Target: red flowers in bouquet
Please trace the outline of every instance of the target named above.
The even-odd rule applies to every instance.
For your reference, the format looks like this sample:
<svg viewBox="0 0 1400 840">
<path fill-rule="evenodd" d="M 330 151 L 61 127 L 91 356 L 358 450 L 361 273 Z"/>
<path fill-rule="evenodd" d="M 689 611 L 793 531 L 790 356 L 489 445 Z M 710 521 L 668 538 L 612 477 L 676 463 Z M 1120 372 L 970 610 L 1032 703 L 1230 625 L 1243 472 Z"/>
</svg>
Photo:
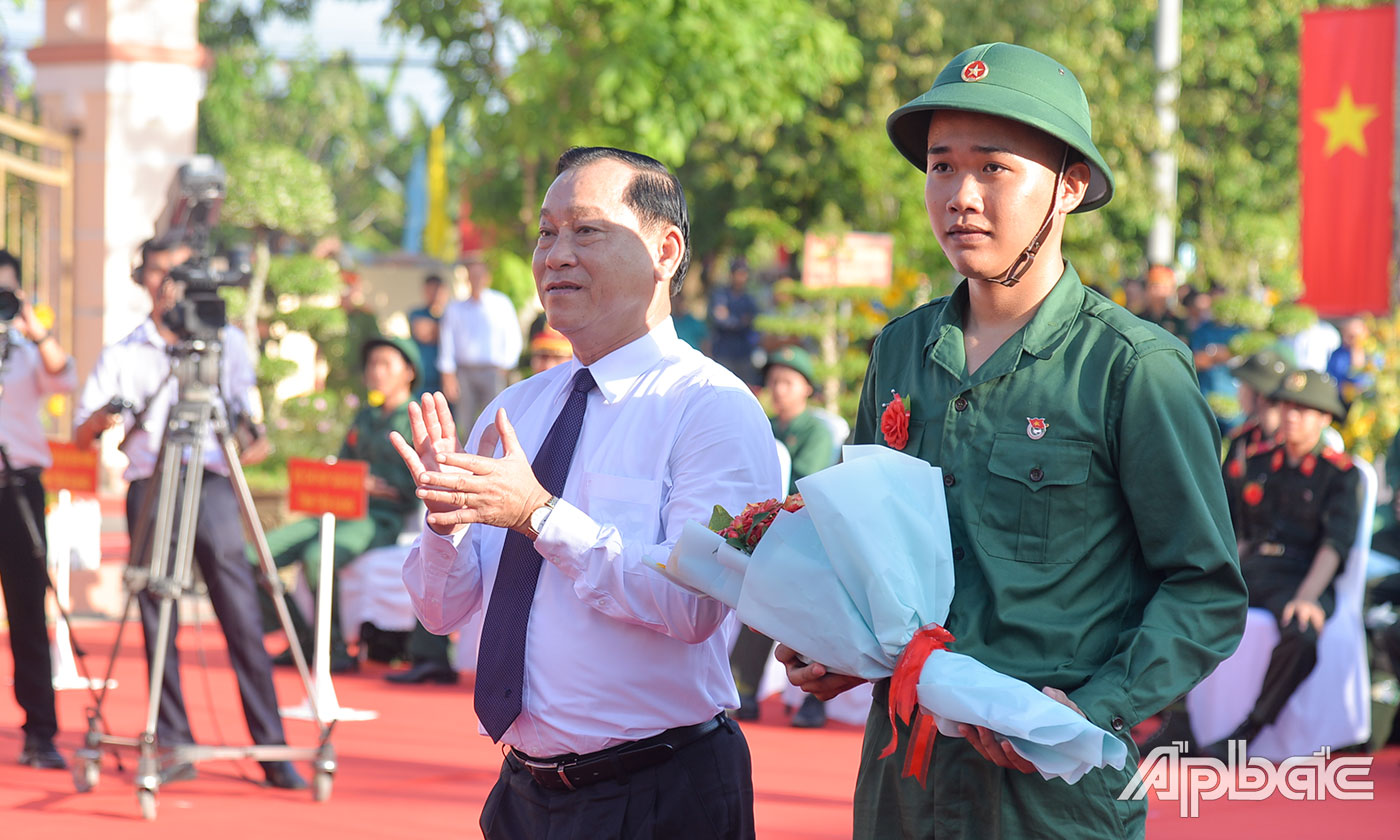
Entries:
<svg viewBox="0 0 1400 840">
<path fill-rule="evenodd" d="M 804 506 L 801 494 L 794 494 L 781 501 L 775 498 L 748 504 L 738 516 L 732 516 L 720 506 L 715 507 L 710 527 L 737 549 L 751 553 L 780 511 L 795 512 Z"/>
<path fill-rule="evenodd" d="M 910 408 L 905 404 L 904 400 L 898 392 L 893 392 L 893 399 L 886 407 L 881 418 L 881 431 L 887 444 L 892 448 L 903 451 L 908 442 L 909 434 Z"/>
</svg>

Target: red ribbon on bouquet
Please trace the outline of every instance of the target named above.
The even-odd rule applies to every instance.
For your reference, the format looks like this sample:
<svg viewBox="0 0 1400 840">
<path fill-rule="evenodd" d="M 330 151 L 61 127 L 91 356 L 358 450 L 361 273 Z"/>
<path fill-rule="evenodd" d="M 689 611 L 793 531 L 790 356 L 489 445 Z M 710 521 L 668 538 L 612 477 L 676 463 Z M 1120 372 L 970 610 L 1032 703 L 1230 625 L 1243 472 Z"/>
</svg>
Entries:
<svg viewBox="0 0 1400 840">
<path fill-rule="evenodd" d="M 880 755 L 883 760 L 893 754 L 898 744 L 898 732 L 895 726 L 896 718 L 911 725 L 911 742 L 907 750 L 902 775 L 915 777 L 921 785 L 926 786 L 936 728 L 935 720 L 918 707 L 917 685 L 927 658 L 933 651 L 946 649 L 948 644 L 956 640 L 954 636 L 941 625 L 934 623 L 920 629 L 902 651 L 897 661 L 891 681 L 888 703 L 892 730 L 891 740 Z"/>
</svg>

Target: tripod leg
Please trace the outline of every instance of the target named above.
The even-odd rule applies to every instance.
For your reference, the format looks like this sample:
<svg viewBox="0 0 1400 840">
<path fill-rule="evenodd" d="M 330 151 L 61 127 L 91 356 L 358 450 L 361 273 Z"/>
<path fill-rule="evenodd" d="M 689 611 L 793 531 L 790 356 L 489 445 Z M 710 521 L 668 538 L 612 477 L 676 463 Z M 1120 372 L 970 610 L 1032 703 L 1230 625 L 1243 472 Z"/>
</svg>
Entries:
<svg viewBox="0 0 1400 840">
<path fill-rule="evenodd" d="M 262 574 L 264 587 L 268 592 L 289 643 L 289 649 L 302 681 L 313 714 L 325 737 L 327 730 L 317 705 L 316 692 L 297 632 L 286 602 L 285 593 L 254 505 L 250 491 L 238 460 L 236 449 L 226 424 L 216 426 L 217 437 L 230 468 L 229 476 L 247 532 L 251 537 Z"/>
</svg>

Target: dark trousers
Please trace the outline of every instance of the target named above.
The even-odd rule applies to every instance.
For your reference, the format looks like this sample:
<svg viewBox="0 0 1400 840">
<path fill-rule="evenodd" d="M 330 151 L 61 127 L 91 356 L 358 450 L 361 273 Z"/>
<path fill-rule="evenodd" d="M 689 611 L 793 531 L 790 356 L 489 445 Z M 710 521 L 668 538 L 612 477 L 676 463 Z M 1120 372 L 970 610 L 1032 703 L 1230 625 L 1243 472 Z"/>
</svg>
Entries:
<svg viewBox="0 0 1400 840">
<path fill-rule="evenodd" d="M 9 626 L 9 638 L 14 664 L 14 695 L 27 718 L 23 728 L 28 740 L 52 740 L 57 730 L 51 659 L 45 614 L 46 564 L 43 558 L 46 537 L 44 514 L 44 489 L 36 474 L 16 473 L 11 486 L 0 488 L 0 550 L 0 580 Z M 35 549 L 23 519 L 19 498 L 26 499 L 42 543 Z"/>
<path fill-rule="evenodd" d="M 415 626 L 408 639 L 407 648 L 411 659 L 414 664 L 431 662 L 452 668 L 449 656 L 449 647 L 450 641 L 448 636 L 434 634 L 427 630 L 420 622 L 416 622 Z"/>
<path fill-rule="evenodd" d="M 483 807 L 480 823 L 485 840 L 677 840 L 747 840 L 754 837 L 752 772 L 748 746 L 737 725 L 726 719 L 714 733 L 681 748 L 670 760 L 622 779 L 602 782 L 573 791 L 558 791 L 541 788 L 528 773 L 509 759 L 503 763 L 500 776 Z"/>
<path fill-rule="evenodd" d="M 1285 626 L 1280 619 L 1285 606 L 1294 596 L 1308 568 L 1279 558 L 1250 557 L 1242 565 L 1242 571 L 1249 593 L 1249 606 L 1268 609 L 1279 622 L 1280 639 L 1273 651 L 1264 677 L 1260 695 L 1246 722 L 1255 726 L 1265 726 L 1273 723 L 1297 688 L 1313 670 L 1317 661 L 1318 631 L 1310 625 L 1304 627 L 1295 619 Z M 1334 593 L 1330 586 L 1318 600 L 1329 617 L 1335 609 Z"/>
<path fill-rule="evenodd" d="M 1389 603 L 1400 609 L 1400 574 L 1392 574 L 1375 583 L 1371 590 L 1369 598 L 1371 606 Z M 1392 668 L 1400 673 L 1400 621 L 1380 629 L 1380 643 L 1388 657 Z"/>
<path fill-rule="evenodd" d="M 769 657 L 774 647 L 774 640 L 746 626 L 741 627 L 730 658 L 731 669 L 740 695 L 756 695 Z"/>
<path fill-rule="evenodd" d="M 255 744 L 285 744 L 272 678 L 271 661 L 263 645 L 260 613 L 253 570 L 247 562 L 242 519 L 230 480 L 206 471 L 202 483 L 197 518 L 193 554 L 226 639 L 229 657 L 236 676 L 249 732 Z M 179 625 L 178 608 L 173 610 L 159 710 L 157 733 L 159 742 L 166 746 L 193 742 L 180 684 L 176 638 Z M 148 664 L 154 661 L 160 600 L 144 589 L 139 595 Z M 131 483 L 127 498 L 127 525 L 132 536 L 141 530 L 137 523 L 146 494 L 159 492 L 157 480 L 141 480 Z M 141 557 L 133 545 L 133 557 Z M 154 517 L 154 503 L 148 514 Z"/>
</svg>

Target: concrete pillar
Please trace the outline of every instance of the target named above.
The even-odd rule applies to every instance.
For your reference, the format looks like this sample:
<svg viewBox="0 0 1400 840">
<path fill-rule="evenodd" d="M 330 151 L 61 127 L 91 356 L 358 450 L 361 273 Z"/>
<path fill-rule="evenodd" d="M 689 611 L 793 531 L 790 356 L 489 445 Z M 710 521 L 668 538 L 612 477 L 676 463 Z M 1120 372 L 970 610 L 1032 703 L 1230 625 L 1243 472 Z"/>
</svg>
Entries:
<svg viewBox="0 0 1400 840">
<path fill-rule="evenodd" d="M 151 235 L 176 168 L 195 153 L 197 107 L 204 90 L 205 52 L 197 40 L 198 3 L 193 0 L 46 0 L 44 42 L 29 51 L 42 120 L 46 127 L 76 136 L 75 162 L 76 238 L 74 265 L 73 349 L 81 378 L 90 372 L 102 347 L 129 333 L 149 313 L 149 300 L 130 279 L 136 246 Z"/>
</svg>

